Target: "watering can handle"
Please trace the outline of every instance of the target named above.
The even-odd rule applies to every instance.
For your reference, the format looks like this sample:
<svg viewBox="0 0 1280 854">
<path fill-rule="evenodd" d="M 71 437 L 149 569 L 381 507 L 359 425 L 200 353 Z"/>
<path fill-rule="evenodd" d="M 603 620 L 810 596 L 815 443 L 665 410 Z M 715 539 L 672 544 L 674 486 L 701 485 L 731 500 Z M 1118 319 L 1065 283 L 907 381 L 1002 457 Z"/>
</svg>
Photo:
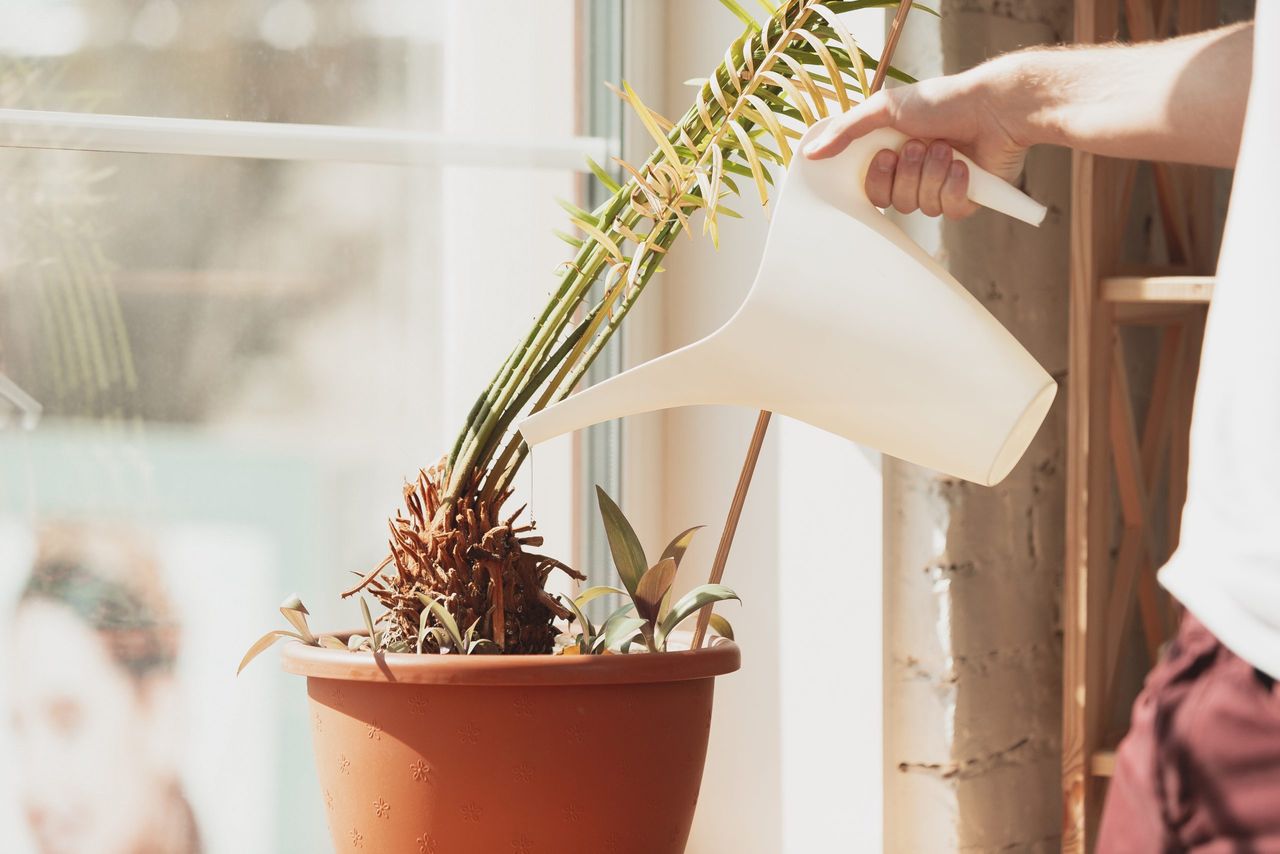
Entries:
<svg viewBox="0 0 1280 854">
<path fill-rule="evenodd" d="M 1010 184 L 977 165 L 968 157 L 956 151 L 954 157 L 966 164 L 969 171 L 968 198 L 977 204 L 1005 214 L 1034 226 L 1040 226 L 1046 214 L 1046 208 Z M 898 151 L 909 138 L 904 134 L 891 128 L 881 128 L 853 141 L 839 159 L 852 162 L 858 177 L 858 191 L 862 193 L 866 174 L 876 153 L 884 149 Z M 816 135 L 816 125 L 805 136 Z"/>
</svg>

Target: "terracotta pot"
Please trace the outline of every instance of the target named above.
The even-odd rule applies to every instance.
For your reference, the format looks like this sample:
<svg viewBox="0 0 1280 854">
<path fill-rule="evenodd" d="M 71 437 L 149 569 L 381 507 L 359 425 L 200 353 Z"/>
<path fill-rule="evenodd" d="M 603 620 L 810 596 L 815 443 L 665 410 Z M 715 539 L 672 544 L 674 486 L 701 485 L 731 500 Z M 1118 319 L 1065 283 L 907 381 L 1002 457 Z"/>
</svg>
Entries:
<svg viewBox="0 0 1280 854">
<path fill-rule="evenodd" d="M 337 851 L 387 854 L 678 854 L 685 849 L 700 786 L 711 721 L 714 677 L 739 669 L 739 647 L 723 641 L 698 651 L 606 656 L 452 656 L 388 654 L 377 657 L 287 643 L 283 657 L 284 670 L 307 677 L 315 754 L 332 837 Z"/>
</svg>

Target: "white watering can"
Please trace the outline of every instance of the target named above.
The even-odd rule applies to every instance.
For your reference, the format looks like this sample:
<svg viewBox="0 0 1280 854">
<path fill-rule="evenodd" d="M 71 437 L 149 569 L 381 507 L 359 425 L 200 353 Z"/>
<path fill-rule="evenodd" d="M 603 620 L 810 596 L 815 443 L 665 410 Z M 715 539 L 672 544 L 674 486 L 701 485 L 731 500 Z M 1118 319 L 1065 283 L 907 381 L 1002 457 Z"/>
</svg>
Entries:
<svg viewBox="0 0 1280 854">
<path fill-rule="evenodd" d="M 758 274 L 745 302 L 725 325 L 705 338 L 615 376 L 526 418 L 518 428 L 529 445 L 605 420 L 648 411 L 695 404 L 737 405 L 782 413 L 893 456 L 984 485 L 998 484 L 1019 460 L 1044 419 L 1056 393 L 1055 381 L 970 293 L 868 200 L 863 185 L 871 160 L 880 149 L 899 149 L 908 137 L 883 128 L 861 138 L 836 157 L 824 160 L 794 159 L 779 194 Z M 969 168 L 969 199 L 1035 226 L 1042 222 L 1046 208 L 962 156 Z M 807 130 L 797 150 L 820 133 L 826 119 Z"/>
</svg>

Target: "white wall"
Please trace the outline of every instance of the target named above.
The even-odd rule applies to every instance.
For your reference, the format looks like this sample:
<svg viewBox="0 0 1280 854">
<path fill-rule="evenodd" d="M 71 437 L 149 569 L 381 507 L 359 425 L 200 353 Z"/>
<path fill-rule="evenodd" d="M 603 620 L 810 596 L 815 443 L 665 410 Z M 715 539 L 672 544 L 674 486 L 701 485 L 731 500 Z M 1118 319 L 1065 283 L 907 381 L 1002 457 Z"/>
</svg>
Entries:
<svg viewBox="0 0 1280 854">
<path fill-rule="evenodd" d="M 710 754 L 690 854 L 879 851 L 882 838 L 882 755 L 881 486 L 878 457 L 805 425 L 776 416 L 763 452 L 726 573 L 726 582 L 741 594 L 745 604 L 725 606 L 744 651 L 743 671 L 720 680 Z M 639 466 L 658 491 L 658 511 L 641 533 L 653 544 L 693 523 L 709 526 L 688 554 L 683 585 L 691 585 L 708 570 L 755 419 L 754 412 L 706 407 L 672 411 L 662 416 L 661 467 L 632 455 L 628 483 L 636 484 Z M 755 203 L 744 201 L 736 207 L 751 214 L 743 221 L 724 220 L 719 254 L 704 239 L 683 240 L 671 253 L 666 273 L 645 297 L 660 308 L 661 346 L 668 350 L 714 330 L 739 305 L 754 276 L 767 224 Z M 673 118 L 689 104 L 693 92 L 681 82 L 710 72 L 741 27 L 716 0 L 666 0 L 665 10 L 666 90 L 640 93 Z M 871 53 L 878 53 L 883 31 L 883 13 L 871 10 L 850 22 Z"/>
<path fill-rule="evenodd" d="M 445 373 L 443 414 L 450 425 L 462 423 L 474 400 L 514 342 L 522 339 L 555 286 L 554 269 L 566 258 L 566 247 L 551 231 L 564 220 L 555 200 L 576 198 L 577 177 L 570 171 L 445 167 L 435 220 L 445 232 L 441 245 L 443 339 L 439 346 L 441 364 L 428 371 Z M 535 5 L 516 0 L 485 3 L 446 0 L 447 45 L 444 131 L 456 133 L 508 134 L 516 138 L 569 137 L 577 133 L 578 104 L 574 98 L 550 99 L 539 94 L 576 91 L 578 65 L 570 60 L 576 17 L 575 0 L 543 0 Z M 516 481 L 517 496 L 508 504 L 512 511 L 527 500 L 549 554 L 571 555 L 574 541 L 573 437 L 565 436 L 539 446 Z M 496 46 L 504 57 L 500 63 L 490 59 Z M 551 583 L 567 585 L 567 579 L 556 573 Z M 547 223 L 531 230 L 528 223 Z M 502 236 L 495 251 L 494 235 Z M 549 49 L 556 61 L 545 59 Z"/>
</svg>

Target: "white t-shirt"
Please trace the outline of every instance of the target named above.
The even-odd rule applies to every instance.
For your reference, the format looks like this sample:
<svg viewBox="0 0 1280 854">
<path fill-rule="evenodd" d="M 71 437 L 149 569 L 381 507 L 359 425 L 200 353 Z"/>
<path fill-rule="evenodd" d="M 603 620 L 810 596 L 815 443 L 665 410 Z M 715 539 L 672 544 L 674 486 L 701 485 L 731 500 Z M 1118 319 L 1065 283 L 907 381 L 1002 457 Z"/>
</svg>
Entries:
<svg viewBox="0 0 1280 854">
<path fill-rule="evenodd" d="M 1280 679 L 1280 164 L 1280 0 L 1259 0 L 1255 21 L 1252 84 L 1212 304 L 1209 312 L 1192 424 L 1189 487 L 1179 548 L 1160 574 L 1160 582 L 1232 651 L 1272 677 Z"/>
</svg>

